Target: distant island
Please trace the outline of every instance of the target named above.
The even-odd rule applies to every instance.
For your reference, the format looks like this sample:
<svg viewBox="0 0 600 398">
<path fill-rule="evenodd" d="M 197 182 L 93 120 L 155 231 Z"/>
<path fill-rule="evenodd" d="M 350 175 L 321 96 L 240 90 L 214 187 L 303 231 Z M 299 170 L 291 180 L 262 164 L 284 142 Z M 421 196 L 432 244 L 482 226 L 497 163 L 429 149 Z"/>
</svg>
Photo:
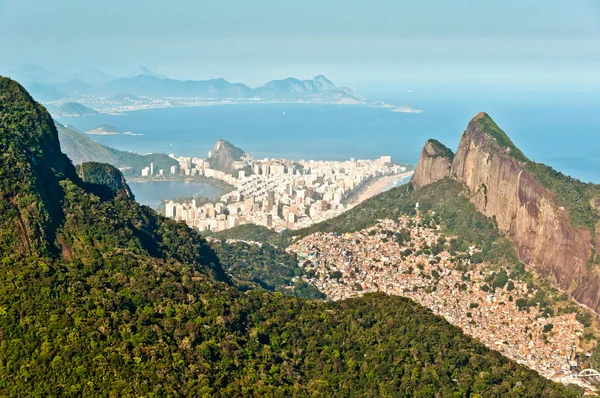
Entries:
<svg viewBox="0 0 600 398">
<path fill-rule="evenodd" d="M 93 135 L 115 135 L 122 134 L 120 130 L 116 127 L 112 125 L 104 124 L 106 125 L 101 125 L 94 128 L 88 131 L 86 131 L 86 134 Z"/>
</svg>

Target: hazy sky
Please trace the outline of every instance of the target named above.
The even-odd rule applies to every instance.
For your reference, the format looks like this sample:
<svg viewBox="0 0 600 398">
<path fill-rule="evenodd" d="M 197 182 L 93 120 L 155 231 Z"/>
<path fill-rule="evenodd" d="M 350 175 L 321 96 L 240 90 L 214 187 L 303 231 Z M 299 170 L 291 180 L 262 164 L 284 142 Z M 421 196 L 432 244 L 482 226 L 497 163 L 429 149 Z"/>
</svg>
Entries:
<svg viewBox="0 0 600 398">
<path fill-rule="evenodd" d="M 116 75 L 124 75 L 141 65 L 173 77 L 195 79 L 221 77 L 254 85 L 261 84 L 268 80 L 292 75 L 303 78 L 323 73 L 339 84 L 356 85 L 387 82 L 533 82 L 544 83 L 561 82 L 583 84 L 600 81 L 600 0 L 368 0 L 236 0 L 201 1 L 193 0 L 0 0 L 0 73 L 27 63 L 35 63 L 59 73 L 70 73 L 90 68 L 101 69 Z"/>
</svg>

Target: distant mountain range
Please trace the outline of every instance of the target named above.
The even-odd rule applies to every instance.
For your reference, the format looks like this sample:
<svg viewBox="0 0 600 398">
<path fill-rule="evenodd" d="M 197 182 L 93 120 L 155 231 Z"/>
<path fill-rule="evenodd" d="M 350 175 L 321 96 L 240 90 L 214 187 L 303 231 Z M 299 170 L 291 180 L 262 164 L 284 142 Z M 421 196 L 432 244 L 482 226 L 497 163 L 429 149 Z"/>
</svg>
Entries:
<svg viewBox="0 0 600 398">
<path fill-rule="evenodd" d="M 35 65 L 28 65 L 8 72 L 9 76 L 21 82 L 38 101 L 49 102 L 76 98 L 82 96 L 116 97 L 125 95 L 158 98 L 191 98 L 221 100 L 286 101 L 296 101 L 325 103 L 360 104 L 365 102 L 365 98 L 353 89 L 337 86 L 321 74 L 309 80 L 300 80 L 292 77 L 280 80 L 273 80 L 260 87 L 252 88 L 242 83 L 232 83 L 222 78 L 206 80 L 184 80 L 172 79 L 154 72 L 145 67 L 141 67 L 125 77 L 115 79 L 103 72 L 95 70 L 90 70 L 70 76 L 60 76 Z"/>
<path fill-rule="evenodd" d="M 261 87 L 253 88 L 241 83 L 232 83 L 222 78 L 203 81 L 180 80 L 172 79 L 146 74 L 141 74 L 136 76 L 114 80 L 95 89 L 96 92 L 106 95 L 115 95 L 129 93 L 139 96 L 156 97 L 228 99 L 249 99 L 275 101 L 301 101 L 326 102 L 363 103 L 365 99 L 356 92 L 350 89 L 337 87 L 325 77 L 320 75 L 310 80 L 300 80 L 293 78 L 271 81 Z"/>
</svg>

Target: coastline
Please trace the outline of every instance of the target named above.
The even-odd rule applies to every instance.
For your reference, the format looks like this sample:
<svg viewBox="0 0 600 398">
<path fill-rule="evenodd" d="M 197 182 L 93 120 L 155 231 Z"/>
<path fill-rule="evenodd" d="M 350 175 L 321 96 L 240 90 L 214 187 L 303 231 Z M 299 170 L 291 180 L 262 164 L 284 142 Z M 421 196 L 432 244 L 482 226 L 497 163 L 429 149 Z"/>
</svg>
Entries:
<svg viewBox="0 0 600 398">
<path fill-rule="evenodd" d="M 147 110 L 177 108 L 187 108 L 212 106 L 233 105 L 245 105 L 268 104 L 295 104 L 318 105 L 349 106 L 361 106 L 373 108 L 381 108 L 392 109 L 390 108 L 369 106 L 368 102 L 360 103 L 347 103 L 325 102 L 295 101 L 249 101 L 215 102 L 180 104 L 159 105 L 153 106 L 130 109 L 108 108 L 92 108 L 102 114 L 116 116 L 126 116 L 127 113 L 132 112 Z M 65 118 L 69 116 L 61 116 Z M 105 134 L 97 134 L 101 136 Z"/>
<path fill-rule="evenodd" d="M 400 185 L 399 183 L 412 175 L 415 171 L 410 171 L 405 173 L 389 176 L 384 176 L 376 179 L 363 188 L 361 192 L 357 195 L 355 199 L 348 203 L 348 205 L 353 206 L 358 204 L 370 198 L 388 190 L 396 186 Z"/>
</svg>

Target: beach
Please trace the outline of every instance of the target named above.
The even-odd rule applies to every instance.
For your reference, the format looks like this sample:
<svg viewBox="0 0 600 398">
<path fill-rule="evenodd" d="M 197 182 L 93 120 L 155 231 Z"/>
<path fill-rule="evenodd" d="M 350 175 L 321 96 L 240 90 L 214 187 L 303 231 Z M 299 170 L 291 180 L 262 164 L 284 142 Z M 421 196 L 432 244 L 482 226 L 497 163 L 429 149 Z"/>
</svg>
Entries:
<svg viewBox="0 0 600 398">
<path fill-rule="evenodd" d="M 413 175 L 414 171 L 410 171 L 405 173 L 389 176 L 385 176 L 378 178 L 374 180 L 362 189 L 361 192 L 356 195 L 355 198 L 348 203 L 350 205 L 355 205 L 364 201 L 395 186 L 400 185 L 401 180 L 402 181 Z"/>
</svg>

